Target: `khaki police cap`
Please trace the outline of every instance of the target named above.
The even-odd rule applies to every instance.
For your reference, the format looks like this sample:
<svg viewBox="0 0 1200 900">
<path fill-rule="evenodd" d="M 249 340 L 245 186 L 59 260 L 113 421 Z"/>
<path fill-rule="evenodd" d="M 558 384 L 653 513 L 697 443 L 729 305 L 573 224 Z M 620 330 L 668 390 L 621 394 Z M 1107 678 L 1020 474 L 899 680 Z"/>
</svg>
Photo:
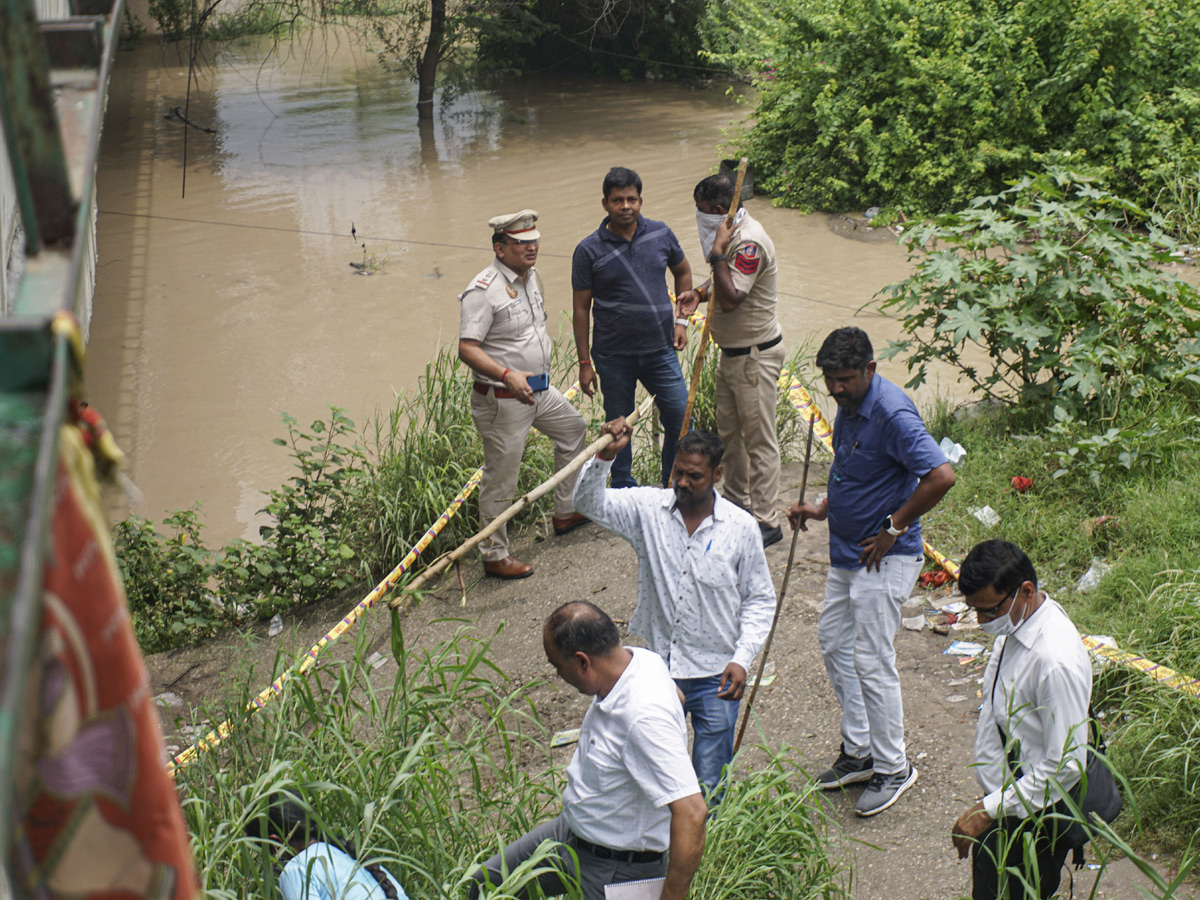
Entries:
<svg viewBox="0 0 1200 900">
<path fill-rule="evenodd" d="M 536 223 L 539 215 L 536 210 L 526 209 L 514 214 L 504 214 L 491 218 L 488 224 L 494 233 L 501 232 L 513 239 L 519 241 L 532 241 L 540 239 L 540 234 L 536 227 Z"/>
</svg>

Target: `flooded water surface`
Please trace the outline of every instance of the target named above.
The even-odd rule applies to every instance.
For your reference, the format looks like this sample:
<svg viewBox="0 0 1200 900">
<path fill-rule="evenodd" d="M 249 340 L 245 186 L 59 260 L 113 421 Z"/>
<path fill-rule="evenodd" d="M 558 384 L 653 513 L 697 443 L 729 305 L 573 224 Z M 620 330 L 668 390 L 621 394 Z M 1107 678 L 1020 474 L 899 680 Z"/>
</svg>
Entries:
<svg viewBox="0 0 1200 900">
<path fill-rule="evenodd" d="M 463 100 L 421 128 L 415 116 L 415 88 L 333 34 L 320 34 L 280 54 L 252 44 L 225 51 L 198 71 L 187 110 L 190 128 L 171 110 L 185 107 L 187 69 L 171 51 L 152 44 L 117 58 L 99 169 L 100 263 L 90 350 L 90 394 L 130 457 L 130 475 L 146 496 L 135 511 L 158 521 L 170 509 L 200 504 L 213 543 L 256 533 L 262 491 L 287 479 L 291 463 L 271 439 L 282 436 L 281 412 L 309 423 L 334 403 L 361 425 L 399 391 L 411 390 L 438 347 L 457 341 L 458 294 L 490 258 L 488 218 L 532 206 L 541 213 L 541 270 L 554 326 L 569 333 L 570 256 L 576 243 L 600 224 L 601 178 L 613 164 L 635 168 L 644 180 L 644 214 L 672 225 L 695 269 L 702 269 L 690 189 L 717 165 L 724 131 L 745 112 L 724 89 L 662 83 L 600 83 L 543 75 Z M 880 288 L 908 274 L 904 251 L 892 241 L 863 242 L 840 220 L 780 210 L 758 197 L 747 204 L 776 242 L 780 273 L 780 317 L 791 347 L 851 321 Z M 855 319 L 880 347 L 896 334 L 896 325 L 876 315 Z M 880 369 L 903 382 L 901 366 Z M 364 262 L 364 245 L 369 278 L 349 264 Z"/>
</svg>

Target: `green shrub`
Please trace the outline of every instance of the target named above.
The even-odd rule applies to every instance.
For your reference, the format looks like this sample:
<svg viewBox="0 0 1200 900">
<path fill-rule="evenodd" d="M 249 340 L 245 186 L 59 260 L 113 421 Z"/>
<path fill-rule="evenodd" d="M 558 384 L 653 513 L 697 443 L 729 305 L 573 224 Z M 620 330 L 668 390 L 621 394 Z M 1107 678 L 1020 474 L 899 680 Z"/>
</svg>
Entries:
<svg viewBox="0 0 1200 900">
<path fill-rule="evenodd" d="M 119 566 L 137 638 L 144 652 L 154 652 L 206 639 L 238 619 L 234 608 L 217 603 L 211 589 L 217 570 L 215 555 L 205 545 L 200 536 L 202 528 L 197 509 L 178 510 L 162 522 L 172 533 L 168 536 L 161 535 L 148 520 L 133 515 L 116 526 L 114 537 Z"/>
<path fill-rule="evenodd" d="M 890 286 L 881 308 L 903 317 L 904 338 L 889 345 L 882 358 L 905 354 L 913 388 L 924 382 L 928 365 L 935 360 L 956 367 L 977 395 L 1028 406 L 1051 398 L 1068 414 L 1103 420 L 1116 417 L 1124 400 L 1184 379 L 1198 383 L 1195 336 L 1199 327 L 1200 296 L 1194 287 L 1160 270 L 1176 243 L 1152 226 L 1149 234 L 1134 230 L 1131 222 L 1151 218 L 1144 209 L 1111 193 L 1086 174 L 1056 167 L 1041 175 L 1028 177 L 998 194 L 974 199 L 968 207 L 912 229 L 903 237 L 917 268 L 907 280 Z"/>
<path fill-rule="evenodd" d="M 870 206 L 901 207 L 913 217 L 958 208 L 976 195 L 994 193 L 1029 170 L 1079 157 L 1103 169 L 1146 205 L 1177 173 L 1195 173 L 1200 156 L 1200 58 L 1188 50 L 1200 41 L 1200 9 L 1166 0 L 1047 0 L 1029 4 L 1012 0 L 848 0 L 833 5 L 817 0 L 736 0 L 710 3 L 704 29 L 713 59 L 751 75 L 759 95 L 739 150 L 755 162 L 761 187 L 785 205 L 836 211 Z"/>
</svg>

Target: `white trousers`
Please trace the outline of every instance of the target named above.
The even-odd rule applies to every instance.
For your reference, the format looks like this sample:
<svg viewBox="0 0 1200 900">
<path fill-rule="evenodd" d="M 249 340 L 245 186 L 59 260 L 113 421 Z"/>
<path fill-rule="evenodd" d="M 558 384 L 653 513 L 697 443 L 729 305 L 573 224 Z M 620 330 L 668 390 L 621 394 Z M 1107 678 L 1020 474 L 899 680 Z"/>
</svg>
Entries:
<svg viewBox="0 0 1200 900">
<path fill-rule="evenodd" d="M 900 623 L 900 605 L 911 595 L 922 566 L 921 557 L 891 555 L 884 558 L 880 571 L 863 567 L 853 570 L 829 568 L 824 603 L 818 622 L 818 639 L 829 677 L 842 710 L 841 733 L 846 753 L 857 757 L 874 756 L 874 772 L 887 775 L 903 771 L 907 765 L 900 682 L 895 662 L 894 639 Z"/>
</svg>

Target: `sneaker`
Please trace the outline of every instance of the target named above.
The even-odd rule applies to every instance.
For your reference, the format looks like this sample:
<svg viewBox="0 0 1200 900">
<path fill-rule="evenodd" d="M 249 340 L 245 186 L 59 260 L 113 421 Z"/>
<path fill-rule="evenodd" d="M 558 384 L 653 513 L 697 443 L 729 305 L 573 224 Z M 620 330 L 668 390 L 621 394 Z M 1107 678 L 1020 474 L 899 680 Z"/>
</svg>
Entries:
<svg viewBox="0 0 1200 900">
<path fill-rule="evenodd" d="M 910 764 L 905 771 L 889 775 L 877 773 L 872 776 L 870 782 L 855 805 L 855 811 L 858 816 L 865 817 L 877 814 L 892 806 L 917 780 L 918 773 L 915 767 Z"/>
<path fill-rule="evenodd" d="M 760 523 L 760 528 L 764 549 L 771 546 L 776 543 L 780 542 L 783 538 L 782 530 L 780 526 L 765 526 Z"/>
<path fill-rule="evenodd" d="M 864 758 L 852 757 L 845 752 L 843 743 L 840 748 L 839 757 L 831 767 L 820 774 L 817 779 L 817 786 L 825 790 L 832 790 L 840 788 L 846 785 L 869 780 L 874 775 L 873 758 L 869 755 Z"/>
</svg>

